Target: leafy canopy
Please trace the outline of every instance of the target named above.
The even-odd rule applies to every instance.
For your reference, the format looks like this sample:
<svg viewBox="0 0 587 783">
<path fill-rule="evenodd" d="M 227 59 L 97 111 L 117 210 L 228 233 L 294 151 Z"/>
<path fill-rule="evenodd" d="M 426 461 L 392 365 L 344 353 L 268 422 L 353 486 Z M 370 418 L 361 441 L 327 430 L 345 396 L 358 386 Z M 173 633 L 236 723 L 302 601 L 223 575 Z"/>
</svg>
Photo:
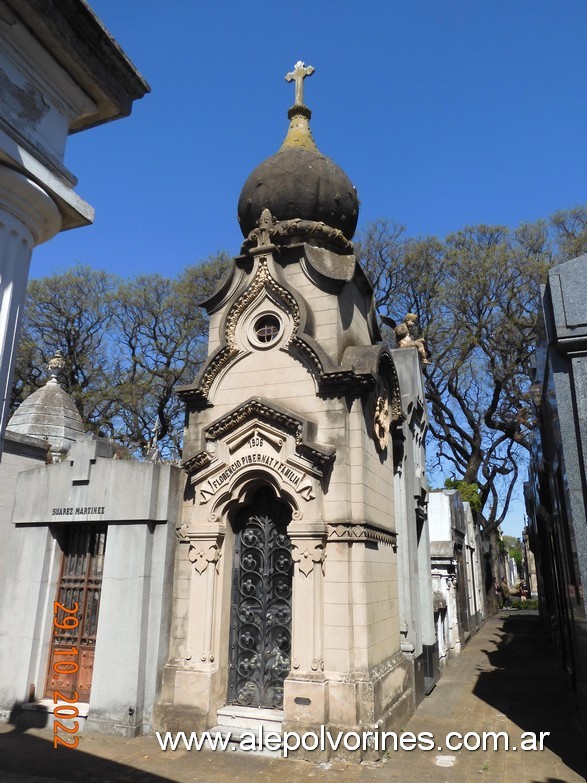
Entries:
<svg viewBox="0 0 587 783">
<path fill-rule="evenodd" d="M 403 227 L 384 219 L 366 225 L 357 244 L 357 252 L 373 282 L 378 311 L 395 321 L 401 321 L 407 313 L 416 313 L 432 363 L 422 366 L 430 415 L 429 468 L 454 475 L 467 486 L 477 485 L 479 510 L 484 514 L 486 533 L 498 526 L 505 517 L 521 468 L 525 463 L 536 414 L 532 392 L 532 356 L 537 341 L 540 306 L 540 286 L 554 260 L 587 251 L 587 207 L 556 213 L 548 222 L 540 221 L 512 229 L 502 226 L 468 226 L 442 240 L 436 237 L 411 238 Z M 385 336 L 394 345 L 393 334 L 389 330 Z"/>
<path fill-rule="evenodd" d="M 197 304 L 214 291 L 228 261 L 226 253 L 219 253 L 200 264 L 186 268 L 175 280 L 158 274 L 142 275 L 130 280 L 123 280 L 107 273 L 82 266 L 39 280 L 32 280 L 29 285 L 18 356 L 12 402 L 14 407 L 33 391 L 45 384 L 47 362 L 58 348 L 63 352 L 66 364 L 62 385 L 72 397 L 88 430 L 112 439 L 129 453 L 142 458 L 174 460 L 180 458 L 183 429 L 183 406 L 173 393 L 177 385 L 192 382 L 207 353 L 208 328 L 207 316 Z"/>
</svg>

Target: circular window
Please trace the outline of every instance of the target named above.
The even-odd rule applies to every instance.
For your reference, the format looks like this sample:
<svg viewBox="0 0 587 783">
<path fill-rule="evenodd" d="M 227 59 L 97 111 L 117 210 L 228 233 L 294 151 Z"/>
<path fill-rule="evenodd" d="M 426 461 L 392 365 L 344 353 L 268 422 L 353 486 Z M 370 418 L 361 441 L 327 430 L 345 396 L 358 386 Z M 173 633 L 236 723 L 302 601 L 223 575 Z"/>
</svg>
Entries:
<svg viewBox="0 0 587 783">
<path fill-rule="evenodd" d="M 280 335 L 282 326 L 280 321 L 274 314 L 264 314 L 257 319 L 254 323 L 253 328 L 254 337 L 256 342 L 262 345 L 266 345 L 275 341 Z"/>
</svg>

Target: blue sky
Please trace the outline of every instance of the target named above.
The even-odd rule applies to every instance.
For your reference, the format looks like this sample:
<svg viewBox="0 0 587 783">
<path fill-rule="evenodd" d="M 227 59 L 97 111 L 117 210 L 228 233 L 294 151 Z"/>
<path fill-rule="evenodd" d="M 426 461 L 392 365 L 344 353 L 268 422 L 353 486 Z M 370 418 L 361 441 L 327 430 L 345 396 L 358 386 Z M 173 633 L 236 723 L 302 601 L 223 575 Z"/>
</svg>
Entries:
<svg viewBox="0 0 587 783">
<path fill-rule="evenodd" d="M 89 0 L 92 7 L 152 87 L 152 93 L 135 104 L 131 117 L 70 137 L 65 163 L 80 180 L 76 191 L 97 209 L 94 226 L 63 233 L 34 252 L 30 276 L 38 278 L 80 262 L 126 275 L 157 271 L 170 275 L 222 248 L 236 254 L 242 240 L 235 213 L 240 190 L 251 169 L 278 149 L 287 129 L 287 109 L 293 102 L 293 86 L 283 79 L 299 58 L 317 69 L 306 82 L 305 99 L 313 112 L 312 129 L 319 149 L 344 168 L 357 188 L 361 202 L 360 224 L 384 216 L 405 224 L 411 235 L 437 234 L 443 236 L 468 224 L 495 223 L 514 225 L 587 201 L 587 157 L 584 153 L 587 124 L 586 62 L 587 3 L 583 0 L 397 0 L 262 2 L 200 2 L 185 0 Z"/>
<path fill-rule="evenodd" d="M 427 0 L 340 2 L 237 2 L 208 3 L 185 0 L 91 0 L 91 5 L 153 88 L 151 94 L 135 104 L 131 117 L 70 137 L 65 162 L 79 178 L 78 192 L 96 208 L 95 226 L 65 233 L 35 252 L 31 275 L 40 276 L 79 261 L 131 275 L 140 270 L 174 272 L 222 247 L 237 253 L 241 239 L 235 213 L 240 189 L 250 171 L 279 147 L 287 129 L 286 111 L 293 101 L 293 86 L 283 78 L 299 58 L 317 68 L 306 84 L 306 101 L 313 111 L 312 129 L 320 150 L 344 168 L 359 191 L 362 223 L 385 215 L 405 224 L 411 234 L 445 234 L 471 223 L 517 224 L 587 200 L 587 156 L 583 154 L 587 126 L 586 63 L 587 3 L 583 0 Z"/>
</svg>

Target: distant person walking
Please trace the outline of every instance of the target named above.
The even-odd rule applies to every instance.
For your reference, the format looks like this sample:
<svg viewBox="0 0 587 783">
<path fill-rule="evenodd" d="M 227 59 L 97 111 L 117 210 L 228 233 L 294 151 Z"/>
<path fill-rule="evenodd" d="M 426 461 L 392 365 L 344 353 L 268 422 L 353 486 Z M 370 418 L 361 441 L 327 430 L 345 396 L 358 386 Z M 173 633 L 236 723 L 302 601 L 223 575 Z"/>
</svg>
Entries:
<svg viewBox="0 0 587 783">
<path fill-rule="evenodd" d="M 503 608 L 503 599 L 500 586 L 498 583 L 497 579 L 494 579 L 494 587 L 497 605 L 499 610 Z"/>
<path fill-rule="evenodd" d="M 502 576 L 501 585 L 501 592 L 503 600 L 503 606 L 505 609 L 509 609 L 511 605 L 510 592 L 506 579 Z"/>
</svg>

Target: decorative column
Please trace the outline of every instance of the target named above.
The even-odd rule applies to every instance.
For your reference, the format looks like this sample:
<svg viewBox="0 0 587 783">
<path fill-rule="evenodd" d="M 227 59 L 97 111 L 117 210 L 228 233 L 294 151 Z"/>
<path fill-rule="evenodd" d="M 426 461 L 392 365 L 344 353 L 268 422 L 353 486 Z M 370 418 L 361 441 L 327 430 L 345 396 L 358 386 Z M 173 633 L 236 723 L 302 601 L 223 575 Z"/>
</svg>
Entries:
<svg viewBox="0 0 587 783">
<path fill-rule="evenodd" d="M 2 395 L 2 406 L 0 424 L 0 456 L 2 449 L 2 443 L 8 415 L 19 329 L 24 305 L 32 249 L 55 235 L 61 229 L 61 217 L 56 204 L 38 185 L 22 174 L 5 166 L 0 166 L 0 391 Z"/>
<path fill-rule="evenodd" d="M 295 531 L 290 528 L 288 532 L 292 543 L 292 559 L 294 563 L 292 621 L 292 646 L 291 671 L 285 683 L 284 720 L 287 724 L 293 726 L 298 723 L 320 724 L 324 722 L 326 713 L 326 699 L 323 674 L 324 666 L 323 655 L 324 633 L 323 608 L 325 545 L 325 534 L 310 536 L 307 531 Z"/>
<path fill-rule="evenodd" d="M 189 530 L 187 534 L 190 540 L 188 558 L 195 568 L 191 575 L 190 590 L 190 603 L 188 621 L 187 649 L 185 653 L 185 659 L 198 669 L 218 668 L 214 665 L 216 658 L 214 649 L 219 569 L 219 561 L 222 555 L 223 533 L 213 536 Z"/>
</svg>

